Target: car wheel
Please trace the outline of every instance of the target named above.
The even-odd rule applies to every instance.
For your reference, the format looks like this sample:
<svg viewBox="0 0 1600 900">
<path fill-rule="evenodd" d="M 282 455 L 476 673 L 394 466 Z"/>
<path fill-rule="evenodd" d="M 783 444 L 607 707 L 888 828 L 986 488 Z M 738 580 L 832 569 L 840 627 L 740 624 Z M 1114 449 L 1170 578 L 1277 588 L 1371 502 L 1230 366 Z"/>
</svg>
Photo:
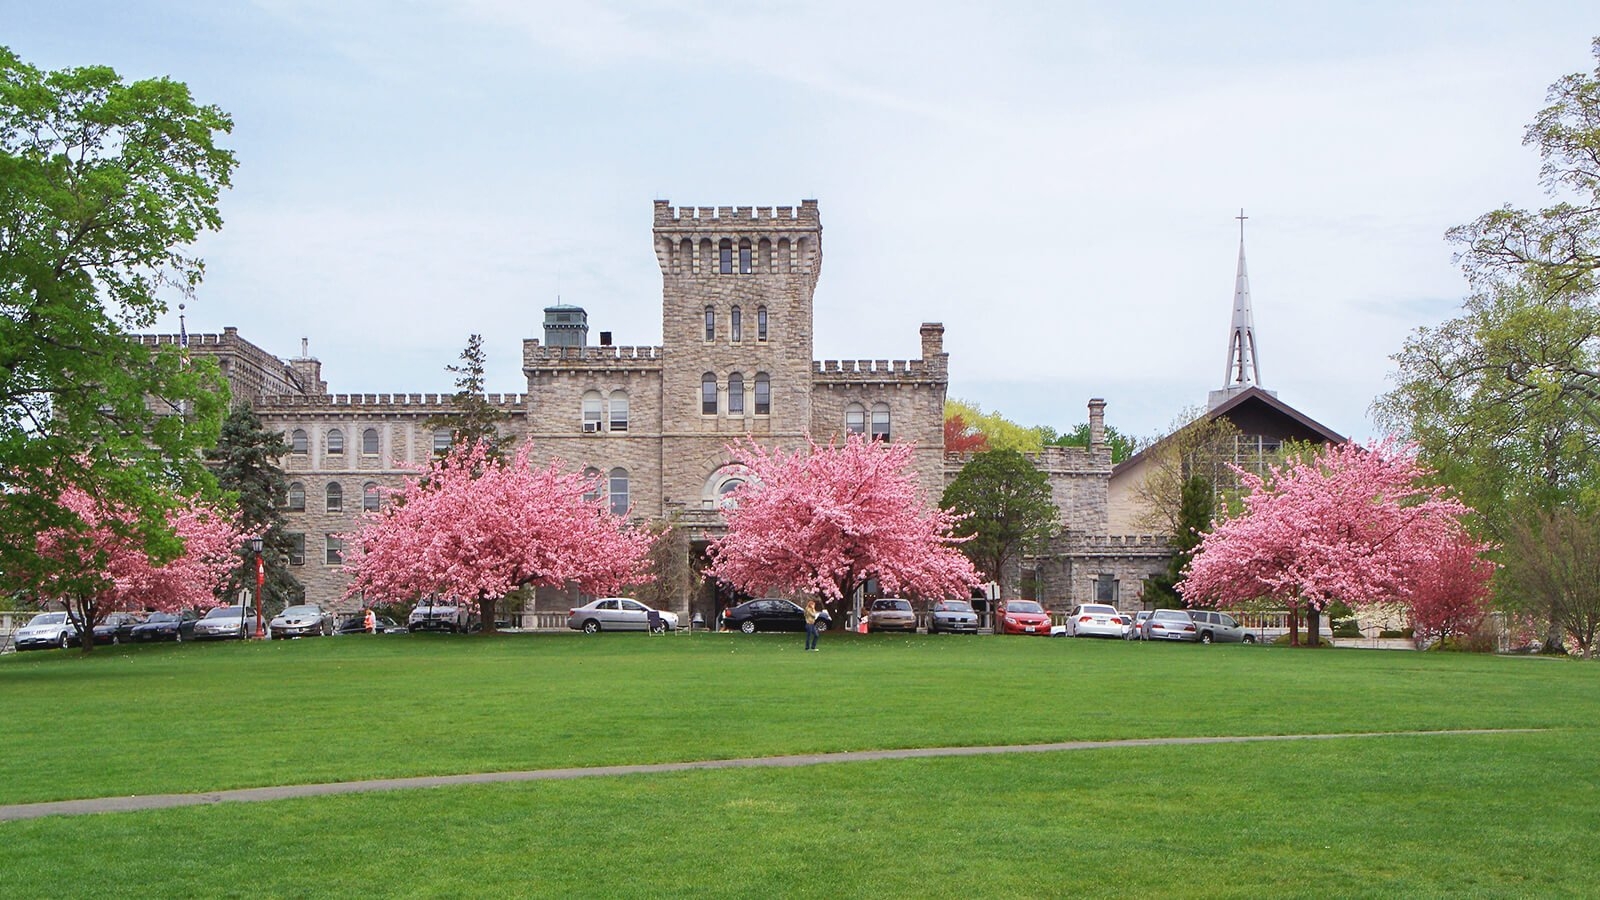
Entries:
<svg viewBox="0 0 1600 900">
<path fill-rule="evenodd" d="M 1207 631 L 1202 633 L 1199 641 L 1204 644 L 1209 644 L 1213 643 L 1213 636 L 1211 632 Z"/>
<path fill-rule="evenodd" d="M 587 634 L 594 634 L 600 632 L 601 628 L 600 623 L 594 619 L 585 620 L 582 626 L 583 632 Z"/>
<path fill-rule="evenodd" d="M 1256 637 L 1252 634 L 1247 633 L 1242 636 L 1242 643 L 1247 644 L 1252 644 L 1256 643 Z"/>
<path fill-rule="evenodd" d="M 745 634 L 752 634 L 756 632 L 756 623 L 752 620 L 747 620 L 740 624 L 740 630 Z"/>
<path fill-rule="evenodd" d="M 64 650 L 69 648 L 70 642 L 68 631 L 62 631 L 58 639 L 59 647 Z"/>
</svg>

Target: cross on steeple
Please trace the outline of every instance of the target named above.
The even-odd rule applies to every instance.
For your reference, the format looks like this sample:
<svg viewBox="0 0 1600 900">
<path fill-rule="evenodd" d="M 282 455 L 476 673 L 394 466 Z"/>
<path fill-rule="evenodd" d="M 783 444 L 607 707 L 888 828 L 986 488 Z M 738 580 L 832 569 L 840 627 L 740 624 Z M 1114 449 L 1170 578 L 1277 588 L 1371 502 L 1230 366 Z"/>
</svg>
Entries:
<svg viewBox="0 0 1600 900">
<path fill-rule="evenodd" d="M 1260 375 L 1244 247 L 1244 224 L 1247 218 L 1242 207 L 1236 219 L 1240 222 L 1240 244 L 1236 276 L 1236 283 L 1224 385 L 1221 390 L 1210 392 L 1210 405 L 1214 407 L 1228 398 L 1249 388 L 1260 386 Z"/>
</svg>

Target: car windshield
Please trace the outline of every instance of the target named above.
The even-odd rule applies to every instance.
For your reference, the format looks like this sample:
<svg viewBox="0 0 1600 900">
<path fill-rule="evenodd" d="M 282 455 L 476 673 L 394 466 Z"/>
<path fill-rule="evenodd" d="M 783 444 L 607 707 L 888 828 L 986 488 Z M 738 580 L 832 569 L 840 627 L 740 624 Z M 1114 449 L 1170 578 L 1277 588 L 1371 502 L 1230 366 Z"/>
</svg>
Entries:
<svg viewBox="0 0 1600 900">
<path fill-rule="evenodd" d="M 1007 606 L 1007 611 L 1014 613 L 1043 613 L 1042 608 L 1036 601 L 1011 601 Z"/>
<path fill-rule="evenodd" d="M 243 607 L 218 607 L 209 611 L 205 617 L 206 619 L 239 618 L 246 613 Z"/>
<path fill-rule="evenodd" d="M 940 609 L 947 612 L 972 612 L 974 608 L 966 601 L 955 600 L 942 603 Z"/>
<path fill-rule="evenodd" d="M 147 623 L 163 623 L 180 621 L 176 615 L 169 613 L 158 613 L 151 614 L 147 620 Z"/>
<path fill-rule="evenodd" d="M 48 625 L 65 623 L 66 618 L 64 613 L 43 613 L 35 616 L 28 624 L 30 625 Z"/>
<path fill-rule="evenodd" d="M 880 611 L 910 611 L 911 607 L 909 602 L 904 600 L 890 599 L 881 599 L 874 602 L 873 609 Z"/>
<path fill-rule="evenodd" d="M 320 611 L 318 607 L 302 605 L 286 607 L 281 614 L 284 616 L 305 616 L 318 614 Z"/>
</svg>

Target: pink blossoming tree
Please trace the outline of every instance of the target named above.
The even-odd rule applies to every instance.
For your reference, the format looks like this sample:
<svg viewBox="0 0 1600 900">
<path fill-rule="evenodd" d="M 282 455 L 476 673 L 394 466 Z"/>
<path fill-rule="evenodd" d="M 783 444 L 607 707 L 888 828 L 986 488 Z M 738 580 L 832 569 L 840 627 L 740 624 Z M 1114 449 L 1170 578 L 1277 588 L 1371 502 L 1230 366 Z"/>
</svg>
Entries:
<svg viewBox="0 0 1600 900">
<path fill-rule="evenodd" d="M 144 610 L 175 611 L 219 605 L 218 592 L 239 560 L 235 554 L 244 537 L 235 517 L 194 498 L 183 499 L 165 515 L 173 541 L 150 545 L 141 529 L 139 513 L 95 498 L 76 486 L 66 488 L 59 499 L 60 506 L 81 520 L 81 527 L 47 529 L 36 537 L 39 571 L 31 573 L 39 597 L 60 602 L 87 628 L 82 645 L 86 652 L 93 648 L 92 629 L 111 613 Z"/>
<path fill-rule="evenodd" d="M 622 586 L 647 580 L 645 568 L 651 537 L 608 510 L 605 499 L 583 499 L 595 484 L 579 474 L 562 472 L 556 464 L 537 469 L 531 466 L 526 445 L 509 461 L 494 459 L 480 442 L 458 444 L 448 455 L 434 461 L 421 478 L 410 478 L 381 511 L 368 514 L 354 538 L 345 569 L 354 576 L 345 594 L 379 602 L 414 602 L 418 597 L 435 596 L 476 608 L 491 632 L 497 600 L 522 585 L 561 586 L 572 582 L 588 594 L 616 593 Z"/>
<path fill-rule="evenodd" d="M 950 532 L 958 517 L 925 502 L 909 469 L 913 448 L 910 444 L 873 441 L 852 434 L 842 446 L 810 444 L 806 451 L 769 450 L 750 440 L 730 446 L 728 452 L 748 470 L 749 480 L 734 491 L 725 513 L 729 533 L 711 545 L 708 573 L 743 591 L 757 595 L 776 590 L 817 593 L 827 603 L 850 597 L 868 579 L 877 579 L 886 594 L 926 598 L 964 596 L 982 580 Z"/>
<path fill-rule="evenodd" d="M 1413 449 L 1386 441 L 1370 445 L 1326 445 L 1312 458 L 1272 468 L 1264 478 L 1236 468 L 1246 494 L 1243 514 L 1223 521 L 1205 535 L 1179 589 L 1190 604 L 1231 605 L 1267 597 L 1288 604 L 1292 643 L 1298 644 L 1296 616 L 1302 608 L 1308 616 L 1309 643 L 1317 643 L 1317 615 L 1335 598 L 1357 608 L 1373 603 L 1398 600 L 1431 611 L 1455 601 L 1443 597 L 1457 591 L 1476 592 L 1473 580 L 1489 570 L 1466 561 L 1489 548 L 1470 539 L 1460 523 L 1471 510 L 1440 487 L 1424 483 L 1432 471 L 1418 462 Z"/>
<path fill-rule="evenodd" d="M 1432 557 L 1405 573 L 1402 583 L 1402 598 L 1409 612 L 1415 640 L 1421 646 L 1435 640 L 1466 637 L 1478 630 L 1489 610 L 1490 586 L 1496 567 L 1494 563 L 1481 555 L 1485 547 L 1462 532 L 1433 549 Z"/>
</svg>

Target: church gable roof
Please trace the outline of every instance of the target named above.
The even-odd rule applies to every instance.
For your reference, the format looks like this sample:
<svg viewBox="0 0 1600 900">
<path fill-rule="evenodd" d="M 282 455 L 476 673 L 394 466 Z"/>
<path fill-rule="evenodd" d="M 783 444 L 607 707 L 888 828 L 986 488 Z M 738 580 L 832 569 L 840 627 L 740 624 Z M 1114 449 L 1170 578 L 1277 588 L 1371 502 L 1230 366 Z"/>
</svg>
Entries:
<svg viewBox="0 0 1600 900">
<path fill-rule="evenodd" d="M 1314 443 L 1344 443 L 1346 438 L 1284 402 L 1273 393 L 1256 386 L 1251 386 L 1231 396 L 1203 413 L 1197 421 L 1224 418 L 1245 434 L 1270 436 L 1282 440 L 1293 440 Z M 1139 465 L 1147 455 L 1173 438 L 1169 434 L 1113 468 L 1112 478 Z"/>
</svg>

